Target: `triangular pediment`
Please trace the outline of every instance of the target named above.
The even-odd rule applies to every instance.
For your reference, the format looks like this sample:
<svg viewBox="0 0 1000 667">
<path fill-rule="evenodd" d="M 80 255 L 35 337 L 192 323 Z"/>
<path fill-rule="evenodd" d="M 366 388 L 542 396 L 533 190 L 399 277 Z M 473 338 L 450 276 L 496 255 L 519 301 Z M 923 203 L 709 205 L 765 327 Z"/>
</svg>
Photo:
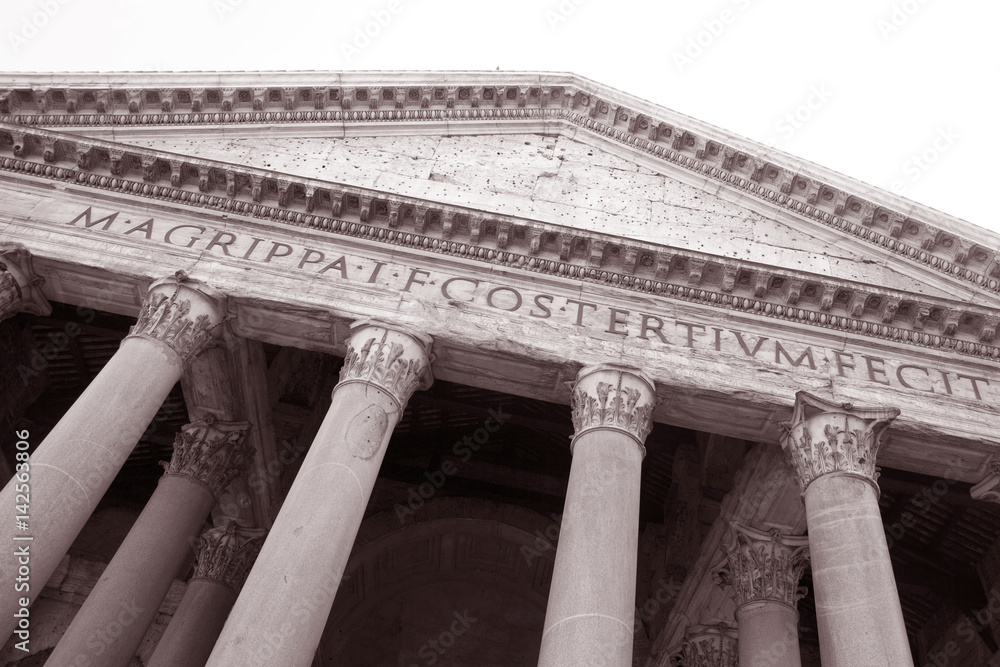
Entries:
<svg viewBox="0 0 1000 667">
<path fill-rule="evenodd" d="M 380 227 L 425 235 L 461 254 L 505 251 L 510 262 L 661 292 L 691 290 L 716 293 L 715 302 L 755 304 L 814 309 L 849 327 L 849 318 L 989 342 L 995 334 L 1000 284 L 1000 236 L 631 96 L 572 75 L 520 73 L 311 73 L 166 74 L 9 76 L 0 91 L 0 142 L 16 156 L 69 166 L 78 182 L 135 194 L 139 178 L 155 200 L 171 200 L 354 234 L 355 227 L 336 220 L 357 215 L 370 236 Z M 36 169 L 11 161 L 14 169 Z"/>
<path fill-rule="evenodd" d="M 907 259 L 859 241 L 850 234 L 771 208 L 754 208 L 714 187 L 686 183 L 663 169 L 658 171 L 588 142 L 585 137 L 526 133 L 491 135 L 411 135 L 340 137 L 256 136 L 233 138 L 192 138 L 183 136 L 129 137 L 127 142 L 134 146 L 381 191 L 387 194 L 416 197 L 433 202 L 477 208 L 487 214 L 510 215 L 591 232 L 609 232 L 640 242 L 723 257 L 938 298 L 954 298 L 956 286 L 951 279 L 930 280 Z"/>
</svg>

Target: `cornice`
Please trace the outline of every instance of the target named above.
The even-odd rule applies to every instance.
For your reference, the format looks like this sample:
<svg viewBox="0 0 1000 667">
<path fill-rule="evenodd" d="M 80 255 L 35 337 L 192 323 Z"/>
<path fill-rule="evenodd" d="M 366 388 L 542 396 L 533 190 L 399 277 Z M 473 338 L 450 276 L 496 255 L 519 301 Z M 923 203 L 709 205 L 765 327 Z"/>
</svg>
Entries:
<svg viewBox="0 0 1000 667">
<path fill-rule="evenodd" d="M 1000 359 L 1000 348 L 992 345 L 1000 319 L 998 310 L 707 254 L 629 240 L 621 237 L 376 190 L 137 147 L 40 128 L 0 123 L 0 172 L 210 210 L 307 228 L 319 234 L 356 238 L 640 292 L 918 346 L 949 351 L 981 359 Z M 895 240 L 866 228 L 864 235 L 899 253 L 902 247 Z M 1000 282 L 977 275 L 986 289 L 1000 293 Z M 831 224 L 847 231 L 859 226 L 838 217 Z M 742 177 L 735 185 L 749 188 L 757 186 Z"/>
</svg>

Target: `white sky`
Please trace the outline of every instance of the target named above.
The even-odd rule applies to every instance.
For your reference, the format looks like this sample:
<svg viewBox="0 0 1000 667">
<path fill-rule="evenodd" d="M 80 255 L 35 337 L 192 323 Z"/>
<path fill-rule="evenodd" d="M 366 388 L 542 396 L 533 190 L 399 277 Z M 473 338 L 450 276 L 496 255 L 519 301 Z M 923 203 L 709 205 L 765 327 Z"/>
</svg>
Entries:
<svg viewBox="0 0 1000 667">
<path fill-rule="evenodd" d="M 1000 3 L 983 0 L 717 0 L 706 2 L 638 2 L 623 0 L 505 0 L 490 3 L 453 0 L 370 0 L 315 2 L 296 0 L 5 0 L 0 20 L 0 71 L 122 70 L 202 70 L 481 69 L 571 71 L 753 139 L 773 142 L 778 148 L 1000 233 L 1000 220 L 988 203 L 995 195 L 1000 145 L 997 125 L 1000 73 Z M 358 32 L 380 15 L 383 23 L 367 44 L 356 42 Z"/>
</svg>

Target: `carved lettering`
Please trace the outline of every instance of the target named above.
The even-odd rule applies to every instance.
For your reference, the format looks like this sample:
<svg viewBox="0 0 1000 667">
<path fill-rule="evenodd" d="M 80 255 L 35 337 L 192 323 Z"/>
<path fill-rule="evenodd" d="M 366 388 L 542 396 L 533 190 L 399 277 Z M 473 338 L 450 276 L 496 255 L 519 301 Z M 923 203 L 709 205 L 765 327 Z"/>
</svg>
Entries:
<svg viewBox="0 0 1000 667">
<path fill-rule="evenodd" d="M 869 381 L 886 385 L 890 385 L 884 367 L 884 359 L 878 357 L 874 357 L 866 355 L 861 355 L 865 358 Z M 874 367 L 874 363 L 882 364 L 878 367 Z M 881 375 L 883 379 L 878 379 L 876 375 Z"/>
<path fill-rule="evenodd" d="M 453 277 L 443 282 L 441 286 L 441 293 L 444 298 L 450 301 L 456 301 L 457 299 L 449 293 L 448 289 L 451 284 L 455 282 L 466 282 L 471 284 L 474 290 L 479 284 L 479 279 L 474 279 L 459 277 Z M 464 301 L 471 301 L 474 297 L 470 296 L 468 299 L 464 299 Z"/>
<path fill-rule="evenodd" d="M 775 363 L 781 363 L 781 357 L 783 356 L 789 364 L 794 367 L 801 365 L 804 360 L 808 360 L 810 369 L 815 370 L 816 368 L 811 347 L 807 347 L 802 353 L 797 360 L 793 361 L 791 357 L 778 341 L 775 341 Z"/>
<path fill-rule="evenodd" d="M 687 331 L 686 347 L 690 348 L 694 347 L 693 331 L 695 327 L 705 331 L 705 326 L 703 325 L 680 321 L 674 322 L 678 326 L 682 326 L 686 327 Z"/>
<path fill-rule="evenodd" d="M 624 331 L 618 330 L 617 326 L 627 326 L 627 317 L 629 315 L 629 311 L 615 308 L 610 308 L 610 321 L 606 333 L 619 334 L 617 335 L 628 336 L 627 330 Z M 620 316 L 624 316 L 626 319 L 621 319 Z"/>
<path fill-rule="evenodd" d="M 534 303 L 543 313 L 537 315 L 533 309 L 529 313 L 529 315 L 543 319 L 548 319 L 551 315 L 551 310 L 547 305 L 542 303 L 541 299 L 547 299 L 549 305 L 551 304 L 555 297 L 547 294 L 539 294 L 535 296 Z"/>
<path fill-rule="evenodd" d="M 347 272 L 346 257 L 342 256 L 321 269 L 319 273 L 321 275 L 329 270 L 336 269 L 340 271 L 342 279 L 347 280 L 348 278 Z"/>
<path fill-rule="evenodd" d="M 110 226 L 116 219 L 120 212 L 114 212 L 102 218 L 92 221 L 91 222 L 92 207 L 88 207 L 85 211 L 68 223 L 68 225 L 73 225 L 82 219 L 84 220 L 84 227 L 89 228 L 98 224 L 104 222 L 103 230 L 108 230 Z"/>
<path fill-rule="evenodd" d="M 759 337 L 752 351 L 750 349 L 740 332 L 734 330 L 733 332 L 743 350 L 745 355 L 755 358 L 757 353 L 763 344 L 769 338 L 765 337 Z"/>
<path fill-rule="evenodd" d="M 574 304 L 578 305 L 577 315 L 575 323 L 576 326 L 584 326 L 582 321 L 585 306 L 588 306 L 597 310 L 597 304 L 579 301 L 574 299 L 567 299 L 567 304 Z"/>
<path fill-rule="evenodd" d="M 669 343 L 662 331 L 664 324 L 662 319 L 654 315 L 642 314 L 641 332 L 639 336 L 640 339 L 648 339 L 646 334 L 650 331 L 656 334 L 660 341 L 667 345 Z M 653 326 L 648 325 L 650 321 L 654 321 L 657 325 Z"/>
</svg>

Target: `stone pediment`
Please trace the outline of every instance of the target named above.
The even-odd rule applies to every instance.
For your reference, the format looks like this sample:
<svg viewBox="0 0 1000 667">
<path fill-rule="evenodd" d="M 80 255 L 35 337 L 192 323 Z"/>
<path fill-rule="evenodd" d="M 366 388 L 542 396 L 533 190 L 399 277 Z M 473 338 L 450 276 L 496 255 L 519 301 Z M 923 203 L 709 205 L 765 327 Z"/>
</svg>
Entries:
<svg viewBox="0 0 1000 667">
<path fill-rule="evenodd" d="M 204 191 L 263 188 L 260 197 L 309 199 L 319 180 L 427 199 L 426 206 L 449 204 L 585 230 L 606 230 L 642 242 L 704 252 L 929 296 L 995 306 L 1000 289 L 999 237 L 964 222 L 607 87 L 569 74 L 503 73 L 314 73 L 10 75 L 0 80 L 0 120 L 24 128 L 5 135 L 14 145 L 23 140 L 44 156 L 87 160 L 88 145 L 31 136 L 33 128 L 63 129 L 69 133 L 174 154 L 174 160 L 134 155 L 135 169 L 156 169 L 152 179 L 195 180 Z M 256 168 L 258 173 L 226 185 L 218 173 L 227 167 L 198 165 L 198 158 Z"/>
</svg>

